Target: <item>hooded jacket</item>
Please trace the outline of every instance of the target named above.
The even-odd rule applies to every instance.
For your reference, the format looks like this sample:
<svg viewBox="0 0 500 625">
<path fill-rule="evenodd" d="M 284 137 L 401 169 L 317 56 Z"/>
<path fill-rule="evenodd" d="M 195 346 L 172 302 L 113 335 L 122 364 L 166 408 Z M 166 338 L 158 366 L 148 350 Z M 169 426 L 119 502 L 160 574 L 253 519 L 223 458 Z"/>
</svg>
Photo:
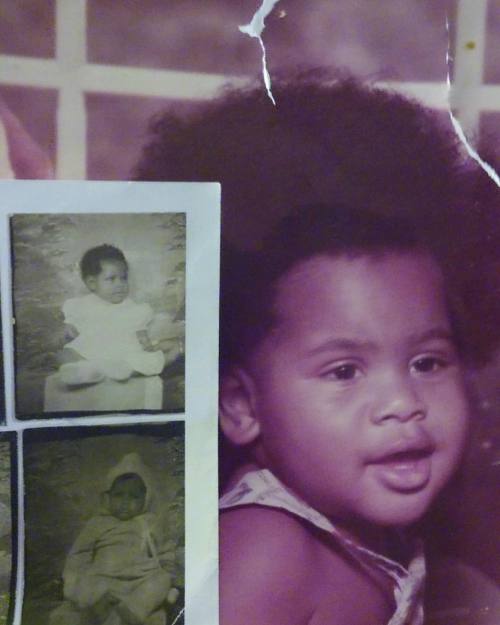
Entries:
<svg viewBox="0 0 500 625">
<path fill-rule="evenodd" d="M 63 573 L 64 595 L 79 607 L 84 608 L 91 606 L 106 592 L 112 589 L 115 594 L 127 595 L 148 578 L 157 574 L 171 573 L 175 557 L 175 545 L 166 539 L 165 528 L 161 526 L 158 516 L 151 511 L 154 499 L 153 479 L 150 472 L 137 453 L 131 453 L 124 456 L 117 465 L 111 468 L 106 477 L 103 498 L 103 506 L 101 512 L 89 520 L 75 541 L 67 557 Z M 107 502 L 107 495 L 114 482 L 119 476 L 130 473 L 137 474 L 146 485 L 146 498 L 143 512 L 128 520 L 121 520 L 111 515 Z"/>
</svg>

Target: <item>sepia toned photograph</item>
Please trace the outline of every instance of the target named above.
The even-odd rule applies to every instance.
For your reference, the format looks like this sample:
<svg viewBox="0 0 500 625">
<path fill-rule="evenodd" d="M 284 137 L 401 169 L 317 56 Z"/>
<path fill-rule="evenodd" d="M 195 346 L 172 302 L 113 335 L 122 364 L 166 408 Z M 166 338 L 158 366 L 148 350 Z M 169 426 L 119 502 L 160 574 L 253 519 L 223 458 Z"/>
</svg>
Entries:
<svg viewBox="0 0 500 625">
<path fill-rule="evenodd" d="M 25 588 L 22 619 L 22 625 L 169 625 L 183 622 L 184 580 L 184 427 L 180 422 L 160 425 L 129 428 L 118 427 L 35 431 L 26 432 L 24 448 L 25 502 Z"/>
<path fill-rule="evenodd" d="M 16 215 L 11 218 L 13 265 L 13 295 L 15 322 L 15 364 L 16 416 L 23 418 L 58 413 L 80 413 L 143 411 L 180 412 L 184 406 L 185 266 L 185 215 L 180 213 L 160 214 L 32 214 Z"/>
</svg>

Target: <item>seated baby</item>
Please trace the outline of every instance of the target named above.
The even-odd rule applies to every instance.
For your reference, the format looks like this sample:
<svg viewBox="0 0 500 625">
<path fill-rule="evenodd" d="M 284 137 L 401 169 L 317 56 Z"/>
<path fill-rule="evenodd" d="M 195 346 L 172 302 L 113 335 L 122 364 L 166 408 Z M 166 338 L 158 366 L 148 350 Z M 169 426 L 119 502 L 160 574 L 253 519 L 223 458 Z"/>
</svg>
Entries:
<svg viewBox="0 0 500 625">
<path fill-rule="evenodd" d="M 143 625 L 151 625 L 164 622 L 155 618 L 164 616 L 157 611 L 165 602 L 174 603 L 178 595 L 178 590 L 171 587 L 171 575 L 175 554 L 173 546 L 168 544 L 162 536 L 158 517 L 150 511 L 152 492 L 148 470 L 135 452 L 125 456 L 108 474 L 103 511 L 90 519 L 77 538 L 67 557 L 63 573 L 65 602 L 51 614 L 50 625 Z"/>
<path fill-rule="evenodd" d="M 99 382 L 106 378 L 122 381 L 134 374 L 149 376 L 160 374 L 165 365 L 165 355 L 159 343 L 151 341 L 148 334 L 148 325 L 155 319 L 151 307 L 145 303 L 139 304 L 129 297 L 128 264 L 122 251 L 115 247 L 105 244 L 88 250 L 83 256 L 80 263 L 81 276 L 90 293 L 67 300 L 63 305 L 66 344 L 61 355 L 60 377 L 66 385 L 90 384 Z"/>
</svg>

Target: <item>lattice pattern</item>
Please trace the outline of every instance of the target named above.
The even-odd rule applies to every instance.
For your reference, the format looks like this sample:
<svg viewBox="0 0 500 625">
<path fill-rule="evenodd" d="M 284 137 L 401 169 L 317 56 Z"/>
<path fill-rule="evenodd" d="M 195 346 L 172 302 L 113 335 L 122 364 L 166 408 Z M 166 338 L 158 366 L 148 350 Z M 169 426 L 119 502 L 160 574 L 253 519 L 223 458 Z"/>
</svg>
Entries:
<svg viewBox="0 0 500 625">
<path fill-rule="evenodd" d="M 56 55 L 54 59 L 42 59 L 0 54 L 1 84 L 57 89 L 58 93 L 57 128 L 57 178 L 85 179 L 86 175 L 86 122 L 85 93 L 103 93 L 119 95 L 133 95 L 192 100 L 211 98 L 222 85 L 229 81 L 237 83 L 241 78 L 221 75 L 92 64 L 87 62 L 86 21 L 86 0 L 56 0 Z M 473 134 L 477 131 L 481 111 L 500 111 L 500 86 L 483 84 L 483 70 L 485 53 L 487 0 L 459 0 L 456 18 L 456 39 L 454 49 L 451 53 L 454 60 L 454 86 L 450 95 L 445 82 L 393 82 L 384 84 L 419 99 L 430 107 L 446 109 L 450 101 L 466 132 Z"/>
</svg>

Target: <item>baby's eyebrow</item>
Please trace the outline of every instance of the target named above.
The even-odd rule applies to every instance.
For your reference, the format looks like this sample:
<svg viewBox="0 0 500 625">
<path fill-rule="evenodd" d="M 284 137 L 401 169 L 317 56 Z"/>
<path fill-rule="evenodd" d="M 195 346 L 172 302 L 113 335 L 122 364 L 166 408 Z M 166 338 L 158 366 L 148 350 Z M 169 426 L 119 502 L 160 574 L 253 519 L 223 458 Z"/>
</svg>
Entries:
<svg viewBox="0 0 500 625">
<path fill-rule="evenodd" d="M 336 351 L 350 351 L 361 352 L 374 351 L 378 348 L 375 343 L 371 341 L 366 341 L 348 338 L 343 338 L 339 337 L 328 340 L 313 348 L 307 352 L 306 356 L 314 356 L 325 352 Z"/>
<path fill-rule="evenodd" d="M 425 331 L 421 333 L 415 333 L 410 336 L 410 343 L 422 343 L 433 340 L 440 340 L 448 342 L 453 344 L 456 342 L 455 337 L 449 329 L 440 327 L 436 327 Z"/>
<path fill-rule="evenodd" d="M 310 357 L 334 351 L 365 352 L 372 352 L 376 351 L 378 347 L 376 343 L 372 341 L 340 337 L 330 339 L 311 349 L 306 352 L 306 357 Z M 442 327 L 434 327 L 419 333 L 410 334 L 407 340 L 409 345 L 416 345 L 424 343 L 428 341 L 437 340 L 445 341 L 453 345 L 455 344 L 455 337 L 449 329 Z"/>
</svg>

